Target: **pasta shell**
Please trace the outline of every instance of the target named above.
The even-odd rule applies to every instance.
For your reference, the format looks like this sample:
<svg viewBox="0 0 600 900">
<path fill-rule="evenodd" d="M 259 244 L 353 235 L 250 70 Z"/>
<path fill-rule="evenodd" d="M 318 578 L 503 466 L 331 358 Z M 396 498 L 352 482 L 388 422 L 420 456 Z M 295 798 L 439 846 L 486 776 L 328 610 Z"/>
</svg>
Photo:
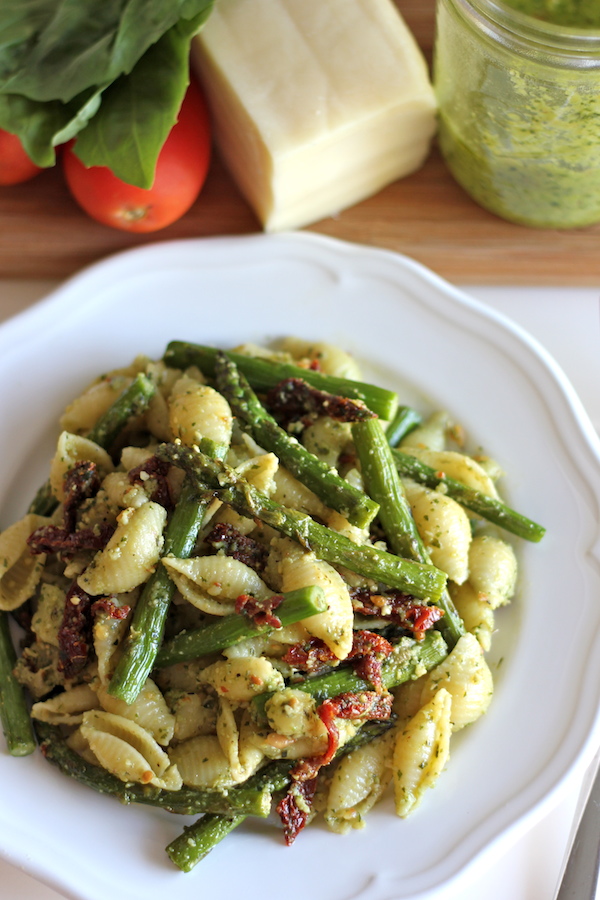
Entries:
<svg viewBox="0 0 600 900">
<path fill-rule="evenodd" d="M 481 646 L 473 634 L 467 633 L 462 635 L 453 649 L 443 662 L 429 672 L 425 678 L 421 699 L 426 704 L 441 687 L 450 693 L 452 700 L 452 730 L 456 731 L 473 722 L 487 711 L 493 695 L 493 680 L 491 672 L 485 660 Z"/>
<path fill-rule="evenodd" d="M 269 598 L 273 593 L 251 567 L 232 557 L 215 555 L 185 559 L 165 556 L 162 561 L 175 585 L 184 597 L 195 607 L 208 614 L 222 616 L 235 612 L 235 601 L 241 594 L 248 594 L 260 600 Z"/>
<path fill-rule="evenodd" d="M 41 585 L 39 590 L 37 608 L 32 617 L 31 627 L 37 638 L 41 641 L 58 646 L 58 631 L 62 623 L 66 596 L 65 591 L 57 585 L 47 583 Z"/>
<path fill-rule="evenodd" d="M 289 737 L 307 736 L 320 738 L 325 738 L 327 734 L 325 727 L 317 712 L 317 705 L 315 699 L 305 691 L 292 688 L 286 688 L 275 693 L 265 704 L 265 711 L 270 728 L 279 734 Z"/>
<path fill-rule="evenodd" d="M 236 472 L 244 476 L 245 480 L 269 497 L 275 489 L 275 476 L 279 466 L 279 461 L 276 455 L 272 453 L 264 453 L 255 456 L 235 466 Z M 254 519 L 243 517 L 230 508 L 222 507 L 215 518 L 218 523 L 231 525 L 243 534 L 249 534 L 256 526 Z"/>
<path fill-rule="evenodd" d="M 173 699 L 169 696 L 175 720 L 174 731 L 174 741 L 181 742 L 202 734 L 214 734 L 216 730 L 217 714 L 217 702 L 214 697 L 205 692 L 200 691 L 195 693 L 178 693 Z"/>
<path fill-rule="evenodd" d="M 303 620 L 302 624 L 310 634 L 324 641 L 338 659 L 345 659 L 351 651 L 353 636 L 353 608 L 347 585 L 337 571 L 326 562 L 317 558 L 313 552 L 300 551 L 284 559 L 281 564 L 282 590 L 285 592 L 313 585 L 321 586 L 329 608 L 325 612 L 317 614 Z"/>
<path fill-rule="evenodd" d="M 403 451 L 438 471 L 444 472 L 447 476 L 460 482 L 468 487 L 481 492 L 493 498 L 497 498 L 498 494 L 494 482 L 488 473 L 473 459 L 465 454 L 447 450 L 434 450 L 418 447 L 403 447 Z"/>
<path fill-rule="evenodd" d="M 451 597 L 467 631 L 475 635 L 484 651 L 490 651 L 495 622 L 494 612 L 489 603 L 471 586 L 470 582 L 466 582 L 461 586 L 450 586 Z"/>
<path fill-rule="evenodd" d="M 170 426 L 173 437 L 178 438 L 187 446 L 197 444 L 205 438 L 224 448 L 228 447 L 231 440 L 233 417 L 229 406 L 225 398 L 210 386 L 200 383 L 184 374 L 174 385 L 169 400 L 169 416 Z"/>
<path fill-rule="evenodd" d="M 105 413 L 118 397 L 131 383 L 132 378 L 122 375 L 116 375 L 112 377 L 104 378 L 94 383 L 71 403 L 67 407 L 60 419 L 60 425 L 63 430 L 76 434 L 83 434 L 91 430 L 101 416 Z"/>
<path fill-rule="evenodd" d="M 50 699 L 33 704 L 31 711 L 32 717 L 44 722 L 57 725 L 72 725 L 81 723 L 85 712 L 98 708 L 99 704 L 98 698 L 94 690 L 88 684 L 81 684 L 67 690 Z"/>
<path fill-rule="evenodd" d="M 281 343 L 281 349 L 292 354 L 295 360 L 300 361 L 318 362 L 320 370 L 328 374 L 355 380 L 361 380 L 361 369 L 353 356 L 341 348 L 326 342 L 314 342 L 306 341 L 296 337 L 287 337 Z"/>
<path fill-rule="evenodd" d="M 112 676 L 119 654 L 122 642 L 128 631 L 131 618 L 131 613 L 124 618 L 117 618 L 100 609 L 94 616 L 93 635 L 94 649 L 96 654 L 99 680 L 103 684 L 107 684 Z M 129 606 L 134 607 L 137 599 L 137 592 L 130 592 L 126 594 L 114 595 L 111 599 L 112 603 L 118 607 Z"/>
<path fill-rule="evenodd" d="M 125 593 L 131 591 L 148 579 L 158 562 L 163 542 L 162 532 L 166 521 L 166 510 L 156 502 L 150 501 L 137 508 L 124 510 L 118 517 L 118 526 L 105 548 L 96 553 L 91 563 L 78 579 L 79 586 L 92 595 Z"/>
<path fill-rule="evenodd" d="M 318 497 L 282 466 L 279 466 L 275 478 L 275 490 L 272 496 L 281 505 L 301 511 L 320 519 L 326 519 L 328 509 Z"/>
<path fill-rule="evenodd" d="M 451 425 L 448 413 L 444 411 L 440 411 L 434 413 L 421 425 L 411 431 L 401 442 L 400 447 L 403 451 L 408 452 L 408 448 L 426 448 L 437 451 L 441 451 L 445 448 L 447 432 Z"/>
<path fill-rule="evenodd" d="M 175 790 L 181 787 L 181 778 L 169 757 L 147 731 L 129 719 L 104 711 L 92 711 L 84 714 L 80 731 L 102 767 L 106 769 L 124 782 L 130 781 Z"/>
<path fill-rule="evenodd" d="M 390 781 L 392 772 L 391 765 L 393 749 L 393 734 L 389 733 L 350 753 L 341 760 L 334 772 L 328 794 L 325 815 L 325 820 L 330 830 L 342 834 L 348 832 L 351 828 L 359 829 L 365 826 L 365 816 L 381 797 Z"/>
<path fill-rule="evenodd" d="M 136 484 L 132 484 L 126 472 L 111 472 L 103 479 L 102 488 L 106 493 L 108 501 L 110 505 L 119 509 L 136 508 L 147 502 L 150 499 L 143 486 Z"/>
<path fill-rule="evenodd" d="M 232 775 L 227 757 L 221 748 L 217 735 L 201 735 L 183 742 L 170 749 L 169 754 L 172 762 L 177 768 L 185 785 L 202 790 L 221 790 L 233 786 L 236 782 Z"/>
<path fill-rule="evenodd" d="M 50 522 L 47 518 L 32 514 L 27 515 L 11 525 L 0 534 L 0 610 L 9 611 L 16 609 L 32 596 L 41 578 L 46 558 L 45 554 L 33 555 L 28 547 L 27 540 L 35 529 Z"/>
<path fill-rule="evenodd" d="M 340 422 L 328 416 L 321 416 L 303 430 L 302 443 L 311 453 L 331 467 L 337 468 L 340 455 L 352 442 L 351 423 Z"/>
<path fill-rule="evenodd" d="M 56 450 L 50 466 L 50 483 L 53 494 L 60 503 L 64 500 L 64 479 L 68 471 L 78 462 L 86 460 L 95 462 L 102 477 L 112 471 L 114 467 L 108 452 L 94 442 L 83 436 L 63 431 L 59 437 Z"/>
<path fill-rule="evenodd" d="M 240 704 L 248 702 L 256 695 L 268 691 L 282 689 L 284 682 L 281 673 L 275 668 L 271 662 L 264 658 L 247 657 L 224 660 L 219 660 L 205 668 L 202 673 L 204 683 L 211 685 L 220 696 L 224 696 L 234 704 Z"/>
<path fill-rule="evenodd" d="M 448 691 L 441 688 L 434 695 L 408 722 L 397 737 L 392 760 L 395 804 L 397 815 L 406 818 L 419 804 L 425 791 L 434 785 L 448 761 L 451 729 L 450 720 L 452 699 Z"/>
<path fill-rule="evenodd" d="M 475 537 L 472 542 L 469 553 L 469 581 L 474 590 L 494 609 L 509 602 L 513 595 L 516 587 L 518 564 L 513 548 L 505 541 L 495 536 L 487 534 L 482 534 Z"/>
<path fill-rule="evenodd" d="M 432 563 L 446 573 L 451 580 L 458 584 L 464 583 L 469 574 L 469 551 L 472 535 L 469 519 L 462 507 L 451 498 L 438 491 L 428 489 L 409 481 L 406 485 L 406 494 L 411 507 L 417 528 L 429 553 Z"/>
<path fill-rule="evenodd" d="M 160 744 L 164 746 L 168 745 L 173 737 L 175 724 L 175 719 L 158 687 L 151 679 L 147 678 L 143 687 L 135 700 L 129 704 L 111 695 L 105 686 L 99 684 L 97 688 L 97 694 L 100 704 L 104 710 L 134 721 L 146 731 Z"/>
<path fill-rule="evenodd" d="M 247 729 L 238 727 L 233 707 L 225 698 L 219 697 L 219 711 L 217 719 L 217 736 L 222 750 L 228 761 L 231 775 L 236 783 L 243 782 L 257 770 L 264 758 L 263 753 L 254 745 L 247 740 L 242 739 Z"/>
</svg>

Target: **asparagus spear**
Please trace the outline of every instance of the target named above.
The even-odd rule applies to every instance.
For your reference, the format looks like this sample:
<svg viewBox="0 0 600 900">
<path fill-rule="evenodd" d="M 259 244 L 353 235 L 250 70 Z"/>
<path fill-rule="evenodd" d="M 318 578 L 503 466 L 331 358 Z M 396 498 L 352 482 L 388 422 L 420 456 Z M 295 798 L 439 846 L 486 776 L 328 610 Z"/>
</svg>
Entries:
<svg viewBox="0 0 600 900">
<path fill-rule="evenodd" d="M 397 396 L 394 392 L 375 385 L 334 376 L 296 366 L 229 352 L 229 356 L 245 375 L 254 389 L 260 392 L 269 390 L 283 380 L 289 378 L 301 378 L 315 387 L 334 394 L 361 400 L 373 412 L 385 420 L 393 418 L 397 405 Z M 214 365 L 218 349 L 183 341 L 173 341 L 168 344 L 163 359 L 166 365 L 177 368 L 185 368 L 195 365 L 208 377 L 214 377 Z"/>
<path fill-rule="evenodd" d="M 161 444 L 156 452 L 157 456 L 184 469 L 201 490 L 211 489 L 215 496 L 244 516 L 258 519 L 314 551 L 317 556 L 330 562 L 418 597 L 438 601 L 446 583 L 446 575 L 434 567 L 403 559 L 369 545 L 357 545 L 343 535 L 317 523 L 308 515 L 286 508 L 267 497 L 247 482 L 232 469 L 220 461 L 209 458 L 196 448 L 190 448 L 175 444 Z"/>
<path fill-rule="evenodd" d="M 233 614 L 224 617 L 201 628 L 182 632 L 163 644 L 159 651 L 155 661 L 155 667 L 162 667 L 204 656 L 209 653 L 229 647 L 247 638 L 276 632 L 275 628 L 267 624 L 257 625 L 244 614 Z M 327 610 L 327 605 L 322 589 L 316 586 L 311 586 L 284 594 L 282 602 L 276 609 L 275 613 L 282 626 L 292 624 L 310 616 Z"/>
<path fill-rule="evenodd" d="M 8 618 L 6 612 L 0 611 L 0 719 L 9 753 L 14 756 L 23 756 L 31 754 L 35 748 L 35 739 L 23 689 L 14 676 L 13 671 L 16 661 L 16 654 L 10 633 Z"/>
<path fill-rule="evenodd" d="M 136 803 L 158 807 L 170 812 L 185 815 L 195 815 L 201 813 L 216 813 L 227 815 L 240 814 L 264 817 L 270 813 L 271 789 L 270 784 L 235 787 L 226 792 L 216 791 L 201 791 L 185 787 L 175 791 L 165 790 L 152 786 L 122 781 L 101 767 L 89 763 L 67 745 L 59 727 L 36 721 L 35 726 L 45 758 L 56 766 L 65 774 L 100 793 L 114 796 L 124 804 Z"/>
<path fill-rule="evenodd" d="M 421 423 L 422 417 L 413 407 L 404 406 L 399 406 L 393 419 L 389 423 L 386 429 L 386 439 L 391 447 L 397 446 L 403 438 Z"/>
<path fill-rule="evenodd" d="M 401 638 L 391 654 L 382 662 L 381 669 L 382 684 L 387 690 L 417 677 L 442 662 L 448 653 L 448 647 L 439 631 L 430 630 L 421 641 L 406 637 Z M 319 702 L 346 692 L 356 692 L 372 690 L 372 686 L 358 675 L 350 665 L 341 665 L 329 672 L 307 678 L 293 685 L 294 688 L 310 694 Z M 264 724 L 266 720 L 265 705 L 274 692 L 266 692 L 257 696 L 252 700 L 251 707 L 253 719 L 259 724 Z"/>
<path fill-rule="evenodd" d="M 414 457 L 394 448 L 391 453 L 399 473 L 433 489 L 442 484 L 447 494 L 469 510 L 520 537 L 533 542 L 539 542 L 545 534 L 545 528 L 512 509 L 501 502 L 461 483 L 430 467 Z"/>
<path fill-rule="evenodd" d="M 121 394 L 110 407 L 98 420 L 86 437 L 108 450 L 112 447 L 116 439 L 131 418 L 141 414 L 147 407 L 156 389 L 152 381 L 142 373 L 138 373 L 133 381 Z M 57 505 L 57 501 L 52 492 L 49 480 L 38 491 L 29 508 L 29 512 L 47 516 L 52 514 Z"/>
<path fill-rule="evenodd" d="M 146 584 L 138 601 L 123 650 L 108 687 L 110 694 L 130 704 L 136 699 L 154 665 L 155 659 L 163 639 L 165 623 L 171 600 L 175 591 L 175 586 L 164 566 L 159 564 Z M 186 558 L 193 550 L 209 500 L 205 494 L 199 496 L 197 487 L 186 477 L 181 494 L 165 533 L 163 555 L 171 554 L 179 558 Z"/>
<path fill-rule="evenodd" d="M 183 872 L 189 872 L 223 839 L 246 819 L 246 815 L 240 814 L 234 816 L 214 815 L 204 815 L 193 824 L 184 828 L 183 832 L 166 847 L 166 852 L 174 864 Z"/>
<path fill-rule="evenodd" d="M 224 353 L 218 352 L 215 359 L 215 376 L 217 389 L 226 397 L 233 412 L 242 426 L 247 430 L 261 447 L 276 454 L 286 468 L 321 499 L 325 505 L 338 511 L 354 525 L 363 528 L 369 525 L 377 513 L 378 505 L 362 491 L 346 482 L 336 471 L 305 448 L 298 440 L 279 425 L 263 406 L 243 374 L 234 362 Z"/>
<path fill-rule="evenodd" d="M 397 554 L 424 564 L 431 564 L 428 552 L 417 529 L 388 441 L 380 420 L 373 419 L 352 425 L 352 433 L 367 491 L 380 504 L 379 519 L 392 549 Z M 435 603 L 445 612 L 438 626 L 450 647 L 454 646 L 465 630 L 464 625 L 446 588 Z"/>
<path fill-rule="evenodd" d="M 152 380 L 143 373 L 138 373 L 132 382 L 98 420 L 87 436 L 91 440 L 108 450 L 110 449 L 130 419 L 144 412 L 156 390 L 156 387 Z"/>
</svg>

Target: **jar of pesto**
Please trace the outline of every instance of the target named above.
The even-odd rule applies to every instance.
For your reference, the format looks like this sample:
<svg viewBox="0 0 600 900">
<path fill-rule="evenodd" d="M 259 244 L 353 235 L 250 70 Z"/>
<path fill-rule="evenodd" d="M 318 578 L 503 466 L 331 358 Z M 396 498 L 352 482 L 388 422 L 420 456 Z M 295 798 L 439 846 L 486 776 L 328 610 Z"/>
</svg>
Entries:
<svg viewBox="0 0 600 900">
<path fill-rule="evenodd" d="M 434 79 L 439 105 L 439 146 L 450 170 L 457 181 L 479 205 L 510 221 L 541 228 L 571 228 L 600 222 L 600 0 L 438 0 L 434 57 Z"/>
</svg>

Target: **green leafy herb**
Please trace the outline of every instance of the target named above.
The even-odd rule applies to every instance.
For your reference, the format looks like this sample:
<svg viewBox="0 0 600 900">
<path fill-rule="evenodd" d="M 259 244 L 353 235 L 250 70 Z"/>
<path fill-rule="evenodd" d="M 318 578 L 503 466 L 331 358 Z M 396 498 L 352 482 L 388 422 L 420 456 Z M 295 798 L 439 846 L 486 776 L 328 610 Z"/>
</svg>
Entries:
<svg viewBox="0 0 600 900">
<path fill-rule="evenodd" d="M 106 165 L 121 179 L 142 188 L 151 188 L 158 154 L 176 118 L 189 81 L 189 57 L 191 38 L 200 30 L 210 13 L 214 0 L 105 0 L 100 4 L 91 0 L 25 0 L 0 10 L 0 127 L 18 135 L 31 158 L 41 167 L 55 164 L 55 146 L 77 136 L 76 153 L 86 165 Z"/>
</svg>

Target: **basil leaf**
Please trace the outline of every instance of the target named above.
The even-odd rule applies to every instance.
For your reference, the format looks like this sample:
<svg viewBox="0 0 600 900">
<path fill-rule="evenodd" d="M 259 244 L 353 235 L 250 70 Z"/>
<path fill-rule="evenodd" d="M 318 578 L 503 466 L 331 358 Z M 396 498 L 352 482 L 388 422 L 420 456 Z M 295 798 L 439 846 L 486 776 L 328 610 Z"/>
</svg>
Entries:
<svg viewBox="0 0 600 900">
<path fill-rule="evenodd" d="M 35 164 L 41 167 L 49 167 L 55 165 L 55 147 L 77 134 L 97 111 L 100 104 L 101 91 L 92 90 L 64 105 L 58 101 L 43 103 L 30 100 L 19 95 L 0 94 L 0 128 L 18 135 L 26 151 Z"/>
<path fill-rule="evenodd" d="M 144 53 L 181 19 L 192 21 L 210 7 L 211 0 L 86 0 L 20 0 L 15 4 L 4 4 L 10 8 L 0 10 L 0 93 L 20 94 L 31 100 L 68 102 L 88 89 L 113 82 L 122 75 L 130 72 Z"/>
<path fill-rule="evenodd" d="M 99 111 L 79 135 L 74 150 L 85 166 L 99 165 L 109 167 L 114 174 L 122 180 L 138 187 L 149 189 L 153 183 L 158 155 L 177 117 L 189 80 L 189 56 L 191 39 L 205 21 L 212 5 L 207 4 L 207 9 L 190 21 L 181 20 L 146 52 L 129 75 L 121 77 L 105 91 Z"/>
</svg>

